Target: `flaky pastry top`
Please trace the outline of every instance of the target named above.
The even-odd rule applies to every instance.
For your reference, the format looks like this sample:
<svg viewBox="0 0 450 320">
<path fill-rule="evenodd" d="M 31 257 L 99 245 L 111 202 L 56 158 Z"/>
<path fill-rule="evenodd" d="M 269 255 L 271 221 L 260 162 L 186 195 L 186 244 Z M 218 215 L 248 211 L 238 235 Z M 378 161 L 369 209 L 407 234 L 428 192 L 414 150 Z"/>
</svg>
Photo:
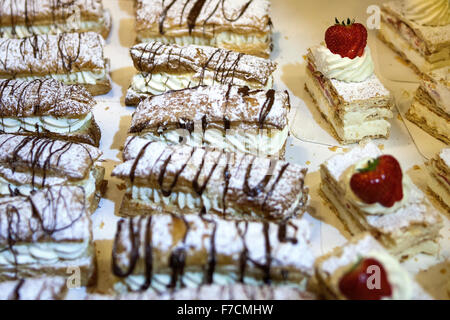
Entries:
<svg viewBox="0 0 450 320">
<path fill-rule="evenodd" d="M 31 37 L 20 39 L 12 39 L 0 38 L 0 77 L 5 78 L 11 78 L 23 76 L 35 76 L 53 74 L 63 74 L 84 71 L 96 71 L 106 69 L 107 63 L 103 55 L 104 40 L 98 33 L 92 32 L 84 33 L 66 33 L 55 35 L 36 35 Z"/>
<path fill-rule="evenodd" d="M 8 117 L 15 118 L 41 116 L 52 116 L 58 118 L 73 118 L 82 117 L 88 114 L 96 103 L 92 96 L 84 87 L 76 85 L 68 85 L 52 79 L 16 80 L 5 79 L 0 81 L 0 117 Z"/>
<path fill-rule="evenodd" d="M 130 53 L 136 68 L 143 72 L 155 73 L 164 72 L 177 74 L 184 73 L 193 73 L 195 79 L 200 79 L 200 84 L 206 76 L 210 76 L 217 82 L 224 84 L 232 84 L 235 77 L 244 80 L 257 82 L 264 86 L 269 80 L 276 68 L 277 64 L 271 60 L 214 47 L 193 45 L 183 46 L 179 46 L 174 44 L 166 45 L 160 42 L 154 42 L 138 44 L 131 48 Z"/>
<path fill-rule="evenodd" d="M 130 133 L 157 132 L 173 129 L 184 128 L 191 131 L 195 125 L 199 124 L 201 128 L 206 129 L 210 127 L 224 130 L 232 128 L 247 129 L 285 129 L 288 120 L 287 116 L 290 109 L 289 95 L 287 91 L 265 90 L 252 90 L 247 87 L 241 87 L 226 85 L 203 86 L 175 91 L 169 91 L 164 94 L 150 97 L 140 103 L 133 115 Z"/>
</svg>

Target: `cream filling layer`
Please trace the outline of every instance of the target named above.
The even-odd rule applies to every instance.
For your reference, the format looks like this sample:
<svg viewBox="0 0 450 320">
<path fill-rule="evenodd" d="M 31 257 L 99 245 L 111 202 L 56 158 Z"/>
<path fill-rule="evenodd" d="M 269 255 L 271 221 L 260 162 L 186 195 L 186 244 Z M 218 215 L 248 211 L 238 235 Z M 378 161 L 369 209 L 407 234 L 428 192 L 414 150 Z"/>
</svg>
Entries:
<svg viewBox="0 0 450 320">
<path fill-rule="evenodd" d="M 62 242 L 58 243 L 52 242 L 51 243 L 45 242 L 42 243 L 38 242 L 26 244 L 18 244 L 13 246 L 14 253 L 6 247 L 0 248 L 0 265 L 5 266 L 11 265 L 36 264 L 48 265 L 49 264 L 55 263 L 61 260 L 74 260 L 83 256 L 88 250 L 90 242 L 88 238 L 82 242 Z"/>
<path fill-rule="evenodd" d="M 157 41 L 168 44 L 175 44 L 183 46 L 195 44 L 196 45 L 200 45 L 219 46 L 223 45 L 227 46 L 252 45 L 269 45 L 271 41 L 271 34 L 265 34 L 264 36 L 252 34 L 243 35 L 231 32 L 221 32 L 216 34 L 212 38 L 195 36 L 173 36 L 139 37 L 141 42 L 146 42 Z"/>
<path fill-rule="evenodd" d="M 100 30 L 103 26 L 104 23 L 103 20 L 97 21 L 85 21 L 81 22 L 69 21 L 69 19 L 64 23 L 59 23 L 47 25 L 33 25 L 29 27 L 25 25 L 18 25 L 14 27 L 8 26 L 0 27 L 0 35 L 4 38 L 22 38 L 29 37 L 34 35 L 53 34 L 68 32 L 71 32 L 79 30 L 87 31 L 90 30 Z"/>
<path fill-rule="evenodd" d="M 67 84 L 87 84 L 96 85 L 98 81 L 100 81 L 106 78 L 106 69 L 101 69 L 97 71 L 82 71 L 63 74 L 49 74 L 37 76 L 32 75 L 26 76 L 18 76 L 17 79 L 28 80 L 32 80 L 44 78 L 51 78 Z"/>
<path fill-rule="evenodd" d="M 0 195 L 10 195 L 10 189 L 14 190 L 18 190 L 19 193 L 24 196 L 29 196 L 32 191 L 36 189 L 40 189 L 41 185 L 37 183 L 34 187 L 30 184 L 23 184 L 19 185 L 12 183 L 0 176 Z M 73 186 L 78 186 L 83 187 L 87 200 L 91 198 L 94 194 L 96 190 L 96 180 L 93 173 L 93 170 L 91 170 L 87 178 L 79 181 L 73 182 L 64 183 Z"/>
<path fill-rule="evenodd" d="M 10 118 L 6 117 L 4 118 L 0 118 L 0 131 L 7 133 L 14 133 L 22 131 L 35 132 L 47 131 L 60 134 L 75 132 L 82 128 L 92 120 L 92 114 L 91 112 L 80 118 L 58 118 L 51 116 L 32 117 Z"/>
<path fill-rule="evenodd" d="M 393 29 L 390 25 L 382 21 L 381 24 L 380 34 L 398 51 L 404 54 L 408 60 L 416 66 L 420 71 L 424 73 L 428 73 L 436 69 L 448 66 L 450 66 L 450 48 L 446 48 L 432 55 L 425 57 L 417 50 L 412 47 L 411 44 L 400 35 L 397 30 Z"/>
<path fill-rule="evenodd" d="M 224 134 L 222 130 L 216 129 L 206 129 L 204 133 L 196 131 L 190 133 L 186 130 L 180 129 L 164 131 L 158 135 L 151 133 L 146 133 L 141 137 L 154 141 L 160 141 L 169 144 L 183 144 L 194 147 L 201 147 L 207 145 L 227 151 L 238 151 L 246 153 L 251 153 L 257 155 L 266 155 L 275 156 L 280 153 L 285 143 L 289 133 L 289 129 L 287 125 L 283 130 L 272 129 L 268 130 L 235 130 L 233 129 L 227 130 L 227 134 Z"/>
<path fill-rule="evenodd" d="M 178 90 L 196 86 L 200 84 L 200 79 L 192 74 L 179 74 L 159 73 L 149 74 L 139 73 L 133 77 L 131 87 L 134 91 L 147 94 L 158 95 L 170 90 Z M 237 78 L 233 78 L 233 84 L 241 86 L 248 86 L 253 89 L 271 89 L 273 86 L 273 79 L 271 76 L 265 86 L 258 83 L 250 82 Z M 216 81 L 211 77 L 206 77 L 205 75 L 202 84 L 209 86 L 222 83 L 220 81 Z"/>
<path fill-rule="evenodd" d="M 176 206 L 181 210 L 187 208 L 200 210 L 204 207 L 206 214 L 213 210 L 216 212 L 223 212 L 223 194 L 210 196 L 206 196 L 205 194 L 199 195 L 181 192 L 174 192 L 166 198 L 159 189 L 152 188 L 133 185 L 133 186 L 127 188 L 127 193 L 131 194 L 133 199 L 144 202 L 151 202 L 164 207 L 171 206 Z M 228 205 L 227 208 L 227 213 L 234 215 L 243 215 L 245 212 L 238 207 L 235 208 Z M 303 197 L 301 192 L 296 198 L 291 207 L 292 209 L 296 208 Z M 252 211 L 245 211 L 246 216 L 258 217 L 259 215 Z"/>
<path fill-rule="evenodd" d="M 308 70 L 307 75 L 305 80 L 307 88 L 316 101 L 317 106 L 322 114 L 324 114 L 335 130 L 337 134 L 342 140 L 349 141 L 361 140 L 365 137 L 376 137 L 380 136 L 385 137 L 389 134 L 391 124 L 383 118 L 392 118 L 392 112 L 385 108 L 372 108 L 368 110 L 355 111 L 344 114 L 343 125 L 335 119 L 336 115 L 335 109 L 329 102 L 320 88 L 320 84 L 318 84 Z M 379 118 L 370 118 L 375 114 L 379 115 Z"/>
<path fill-rule="evenodd" d="M 435 83 L 427 81 L 423 81 L 422 86 L 422 87 L 433 99 L 438 107 L 443 111 L 449 115 L 450 115 L 450 88 L 446 86 L 439 82 Z"/>
<path fill-rule="evenodd" d="M 415 99 L 408 112 L 415 117 L 421 119 L 425 119 L 426 125 L 434 130 L 440 135 L 446 136 L 450 136 L 450 122 L 444 118 L 433 112 L 428 108 Z"/>
<path fill-rule="evenodd" d="M 383 300 L 411 300 L 414 296 L 414 289 L 413 282 L 408 272 L 404 270 L 396 259 L 388 254 L 380 251 L 370 251 L 364 258 L 373 258 L 380 262 L 383 266 L 386 272 L 389 284 L 391 285 L 392 291 L 392 295 L 389 297 L 383 298 Z"/>
</svg>

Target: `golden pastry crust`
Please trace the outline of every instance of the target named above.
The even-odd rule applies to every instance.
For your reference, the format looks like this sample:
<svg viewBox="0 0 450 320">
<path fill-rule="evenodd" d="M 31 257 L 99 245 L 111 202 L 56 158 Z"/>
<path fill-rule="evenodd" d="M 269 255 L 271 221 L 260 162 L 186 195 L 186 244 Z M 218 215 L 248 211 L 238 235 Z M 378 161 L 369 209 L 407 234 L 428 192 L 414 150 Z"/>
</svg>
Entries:
<svg viewBox="0 0 450 320">
<path fill-rule="evenodd" d="M 61 82 L 51 79 L 19 80 L 8 80 L 0 80 L 0 117 L 20 117 L 49 116 L 65 118 L 78 118 L 88 114 L 96 103 L 90 93 L 83 87 L 76 85 L 67 85 Z"/>
<path fill-rule="evenodd" d="M 0 39 L 0 78 L 12 78 L 30 76 L 45 76 L 49 74 L 65 74 L 83 71 L 102 71 L 107 69 L 107 62 L 103 55 L 103 50 L 104 40 L 99 34 L 92 32 L 85 33 L 71 33 L 55 35 L 43 35 L 20 39 Z"/>
<path fill-rule="evenodd" d="M 202 83 L 204 77 L 211 75 L 216 82 L 222 84 L 233 84 L 235 78 L 244 80 L 250 82 L 256 82 L 262 86 L 266 85 L 276 68 L 277 64 L 271 60 L 223 49 L 206 46 L 189 45 L 189 46 L 168 45 L 155 41 L 154 42 L 137 44 L 129 50 L 136 69 L 142 72 L 153 73 L 164 72 L 174 74 L 192 73 L 193 79 L 198 79 Z"/>
<path fill-rule="evenodd" d="M 9 134 L 0 135 L 0 162 L 6 167 L 14 168 L 14 172 L 29 172 L 44 177 L 63 177 L 75 180 L 80 179 L 84 179 L 88 174 L 94 164 L 100 157 L 102 153 L 99 149 L 86 144 L 78 144 L 64 141 L 35 137 L 18 136 Z"/>
<path fill-rule="evenodd" d="M 222 0 L 210 1 L 188 1 L 138 0 L 136 8 L 136 26 L 138 37 L 145 38 L 161 36 L 179 36 L 190 35 L 211 38 L 216 34 L 222 32 L 230 32 L 238 34 L 254 34 L 263 35 L 271 32 L 271 24 L 269 14 L 270 6 L 270 2 L 266 0 L 244 0 L 226 1 Z"/>
<path fill-rule="evenodd" d="M 195 122 L 202 123 L 203 131 L 207 128 L 216 128 L 221 130 L 232 129 L 284 129 L 287 124 L 287 115 L 290 109 L 289 93 L 271 90 L 251 90 L 247 87 L 240 87 L 223 85 L 221 86 L 204 86 L 188 89 L 168 92 L 162 95 L 150 97 L 139 104 L 136 111 L 133 115 L 130 133 L 158 132 L 162 129 L 167 130 L 180 128 L 193 129 Z"/>
<path fill-rule="evenodd" d="M 204 272 L 204 283 L 211 284 L 216 273 L 237 273 L 238 278 L 251 277 L 268 283 L 272 280 L 289 281 L 297 283 L 311 274 L 314 257 L 308 244 L 309 232 L 308 224 L 301 220 L 292 220 L 280 225 L 272 223 L 233 221 L 210 217 L 201 217 L 194 215 L 156 215 L 131 219 L 119 220 L 113 248 L 112 259 L 114 274 L 125 281 L 130 276 L 143 276 L 144 280 L 141 289 L 148 289 L 155 274 L 172 274 L 169 287 L 177 287 L 185 272 Z"/>
<path fill-rule="evenodd" d="M 241 153 L 234 153 L 182 146 L 168 146 L 162 143 L 154 143 L 133 137 L 128 140 L 124 152 L 124 156 L 128 161 L 114 169 L 112 175 L 125 180 L 131 188 L 136 187 L 150 188 L 158 190 L 166 197 L 178 192 L 209 199 L 212 203 L 216 200 L 220 208 L 213 207 L 204 210 L 225 216 L 239 216 L 252 219 L 259 219 L 263 218 L 278 220 L 300 215 L 304 212 L 308 196 L 308 189 L 303 185 L 307 169 L 301 166 L 282 161 L 273 161 L 267 158 L 259 158 L 255 156 Z M 135 210 L 134 214 L 149 214 L 154 209 L 158 212 L 165 212 L 184 213 L 185 211 L 198 214 L 202 211 L 203 203 L 192 208 L 180 208 L 176 203 L 152 203 L 134 198 L 128 190 L 122 205 L 121 214 L 127 214 Z"/>
</svg>

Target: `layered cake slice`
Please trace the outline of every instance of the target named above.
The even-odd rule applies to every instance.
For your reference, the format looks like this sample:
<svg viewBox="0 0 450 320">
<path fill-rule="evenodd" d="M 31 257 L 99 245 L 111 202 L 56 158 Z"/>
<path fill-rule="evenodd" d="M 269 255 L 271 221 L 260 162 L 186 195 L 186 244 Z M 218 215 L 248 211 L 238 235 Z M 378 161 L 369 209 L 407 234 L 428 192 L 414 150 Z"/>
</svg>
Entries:
<svg viewBox="0 0 450 320">
<path fill-rule="evenodd" d="M 0 283 L 0 300 L 60 300 L 64 299 L 67 293 L 67 280 L 63 277 L 39 277 L 37 278 L 29 278 L 11 281 L 7 281 Z"/>
<path fill-rule="evenodd" d="M 312 274 L 314 258 L 310 244 L 310 231 L 308 222 L 301 219 L 293 219 L 280 224 L 265 222 L 233 221 L 211 216 L 185 215 L 154 215 L 119 220 L 112 253 L 112 270 L 120 281 L 114 285 L 118 292 L 129 290 L 134 291 L 153 290 L 157 292 L 183 287 L 196 288 L 202 284 L 233 284 L 237 283 L 252 284 L 287 284 L 303 289 L 306 281 Z"/>
<path fill-rule="evenodd" d="M 378 34 L 380 39 L 386 43 L 407 62 L 408 62 L 413 69 L 420 74 L 426 74 L 435 69 L 450 66 L 450 6 L 448 0 L 399 0 L 397 1 L 391 1 L 383 5 L 381 13 L 381 26 Z"/>
<path fill-rule="evenodd" d="M 316 298 L 314 294 L 301 289 L 287 286 L 255 285 L 234 284 L 226 285 L 216 285 L 202 285 L 195 289 L 189 288 L 183 288 L 178 290 L 162 292 L 158 293 L 154 291 L 132 292 L 115 295 L 109 295 L 89 294 L 86 298 L 89 300 L 219 300 L 223 301 L 234 300 L 315 300 Z"/>
<path fill-rule="evenodd" d="M 161 95 L 151 97 L 141 102 L 133 115 L 131 127 L 129 133 L 153 141 L 160 141 L 170 145 L 177 144 L 184 144 L 197 147 L 208 147 L 254 154 L 254 155 L 284 158 L 287 137 L 289 136 L 288 115 L 290 108 L 289 95 L 287 91 L 266 90 L 226 85 L 202 86 L 181 90 L 167 92 Z"/>
<path fill-rule="evenodd" d="M 428 183 L 428 188 L 431 192 L 433 196 L 439 200 L 444 206 L 450 214 L 450 148 L 445 148 L 434 158 L 427 162 L 426 165 L 429 172 Z"/>
<path fill-rule="evenodd" d="M 406 114 L 407 119 L 414 123 L 431 135 L 447 144 L 450 144 L 450 81 L 449 77 L 450 71 L 450 67 L 446 67 L 431 72 L 425 75 L 416 93 L 411 106 Z"/>
<path fill-rule="evenodd" d="M 58 186 L 37 191 L 28 197 L 12 197 L 0 198 L 0 281 L 13 280 L 46 275 L 67 277 L 69 270 L 77 269 L 80 285 L 87 285 L 95 271 L 95 256 L 90 217 L 85 204 L 85 196 L 83 188 Z"/>
<path fill-rule="evenodd" d="M 364 26 L 358 23 L 353 23 L 349 21 L 342 23 L 338 23 L 328 29 L 325 36 L 326 44 L 317 45 L 310 48 L 306 57 L 307 62 L 305 87 L 312 97 L 319 111 L 332 128 L 336 137 L 340 143 L 347 144 L 357 142 L 365 138 L 388 138 L 390 131 L 390 124 L 388 120 L 393 117 L 391 95 L 373 72 L 374 68 L 370 49 L 367 45 L 367 32 Z"/>
<path fill-rule="evenodd" d="M 413 278 L 385 248 L 368 233 L 363 233 L 351 239 L 348 243 L 317 259 L 314 266 L 315 271 L 313 279 L 316 285 L 318 293 L 321 297 L 328 299 L 351 300 L 427 300 L 432 299 Z"/>
<path fill-rule="evenodd" d="M 438 243 L 439 233 L 443 225 L 440 215 L 429 202 L 424 195 L 413 183 L 407 174 L 403 174 L 401 167 L 397 160 L 389 155 L 382 155 L 378 147 L 374 143 L 370 142 L 365 145 L 357 147 L 346 153 L 336 155 L 321 165 L 320 170 L 322 182 L 321 190 L 326 200 L 330 203 L 338 217 L 353 236 L 366 231 L 371 233 L 392 254 L 403 259 L 421 252 L 431 254 L 436 254 L 439 247 Z"/>
<path fill-rule="evenodd" d="M 67 85 L 53 79 L 13 80 L 0 80 L 0 133 L 8 133 L 21 135 L 45 137 L 90 144 L 98 148 L 101 136 L 100 129 L 95 120 L 92 110 L 96 103 L 90 93 L 83 87 L 76 85 Z"/>
<path fill-rule="evenodd" d="M 270 0 L 241 0 L 225 1 L 221 0 L 207 1 L 184 1 L 174 0 L 170 1 L 158 0 L 136 0 L 136 20 L 137 42 L 157 41 L 182 45 L 194 44 L 199 45 L 208 45 L 264 57 L 269 57 L 272 47 L 272 25 L 270 17 Z"/>
<path fill-rule="evenodd" d="M 0 36 L 3 38 L 22 38 L 35 35 L 50 34 L 57 34 L 67 32 L 84 32 L 91 31 L 99 33 L 106 39 L 111 29 L 111 17 L 109 12 L 103 8 L 102 0 L 76 0 L 66 1 L 44 0 L 8 0 L 0 2 Z"/>
<path fill-rule="evenodd" d="M 94 212 L 105 189 L 107 181 L 103 180 L 105 169 L 98 164 L 102 152 L 98 149 L 89 145 L 37 137 L 17 136 L 3 133 L 0 137 L 0 196 L 28 196 L 35 190 L 58 185 L 69 185 L 82 187 L 85 193 L 88 208 L 90 212 Z"/>
<path fill-rule="evenodd" d="M 100 95 L 109 92 L 111 88 L 109 72 L 109 60 L 104 57 L 104 39 L 98 34 L 94 32 L 87 32 L 83 33 L 64 33 L 56 35 L 37 35 L 20 39 L 0 38 L 0 79 L 14 79 L 31 80 L 39 78 L 51 78 L 69 84 L 77 84 L 83 86 L 93 95 Z"/>
<path fill-rule="evenodd" d="M 253 89 L 271 89 L 273 85 L 272 73 L 275 71 L 277 64 L 271 60 L 214 47 L 193 45 L 179 46 L 174 44 L 166 45 L 160 42 L 153 41 L 151 42 L 138 44 L 131 48 L 130 53 L 135 66 L 139 73 L 133 77 L 131 85 L 127 92 L 125 103 L 129 105 L 136 105 L 140 101 L 151 95 L 157 95 L 172 90 L 177 90 L 202 85 L 229 84 L 249 87 Z"/>
<path fill-rule="evenodd" d="M 242 153 L 229 153 L 218 150 L 198 148 L 178 145 L 170 146 L 160 142 L 149 142 L 148 140 L 132 137 L 127 140 L 124 150 L 125 162 L 114 169 L 112 174 L 126 181 L 127 188 L 119 214 L 126 216 L 145 215 L 165 212 L 183 214 L 189 213 L 196 214 L 212 213 L 221 216 L 256 220 L 283 220 L 302 215 L 306 208 L 308 191 L 304 184 L 307 169 L 303 166 Z"/>
</svg>

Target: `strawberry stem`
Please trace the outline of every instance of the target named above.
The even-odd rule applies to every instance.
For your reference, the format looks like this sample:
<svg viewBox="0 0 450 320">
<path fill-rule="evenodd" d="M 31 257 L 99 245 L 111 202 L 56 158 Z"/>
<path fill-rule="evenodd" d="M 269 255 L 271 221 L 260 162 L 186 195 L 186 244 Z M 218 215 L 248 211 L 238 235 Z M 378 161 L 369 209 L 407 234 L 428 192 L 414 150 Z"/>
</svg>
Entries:
<svg viewBox="0 0 450 320">
<path fill-rule="evenodd" d="M 379 163 L 379 158 L 375 158 L 377 159 L 369 160 L 367 166 L 364 168 L 358 169 L 358 172 L 362 173 L 371 172 L 369 171 L 374 171 L 377 167 Z"/>
</svg>

